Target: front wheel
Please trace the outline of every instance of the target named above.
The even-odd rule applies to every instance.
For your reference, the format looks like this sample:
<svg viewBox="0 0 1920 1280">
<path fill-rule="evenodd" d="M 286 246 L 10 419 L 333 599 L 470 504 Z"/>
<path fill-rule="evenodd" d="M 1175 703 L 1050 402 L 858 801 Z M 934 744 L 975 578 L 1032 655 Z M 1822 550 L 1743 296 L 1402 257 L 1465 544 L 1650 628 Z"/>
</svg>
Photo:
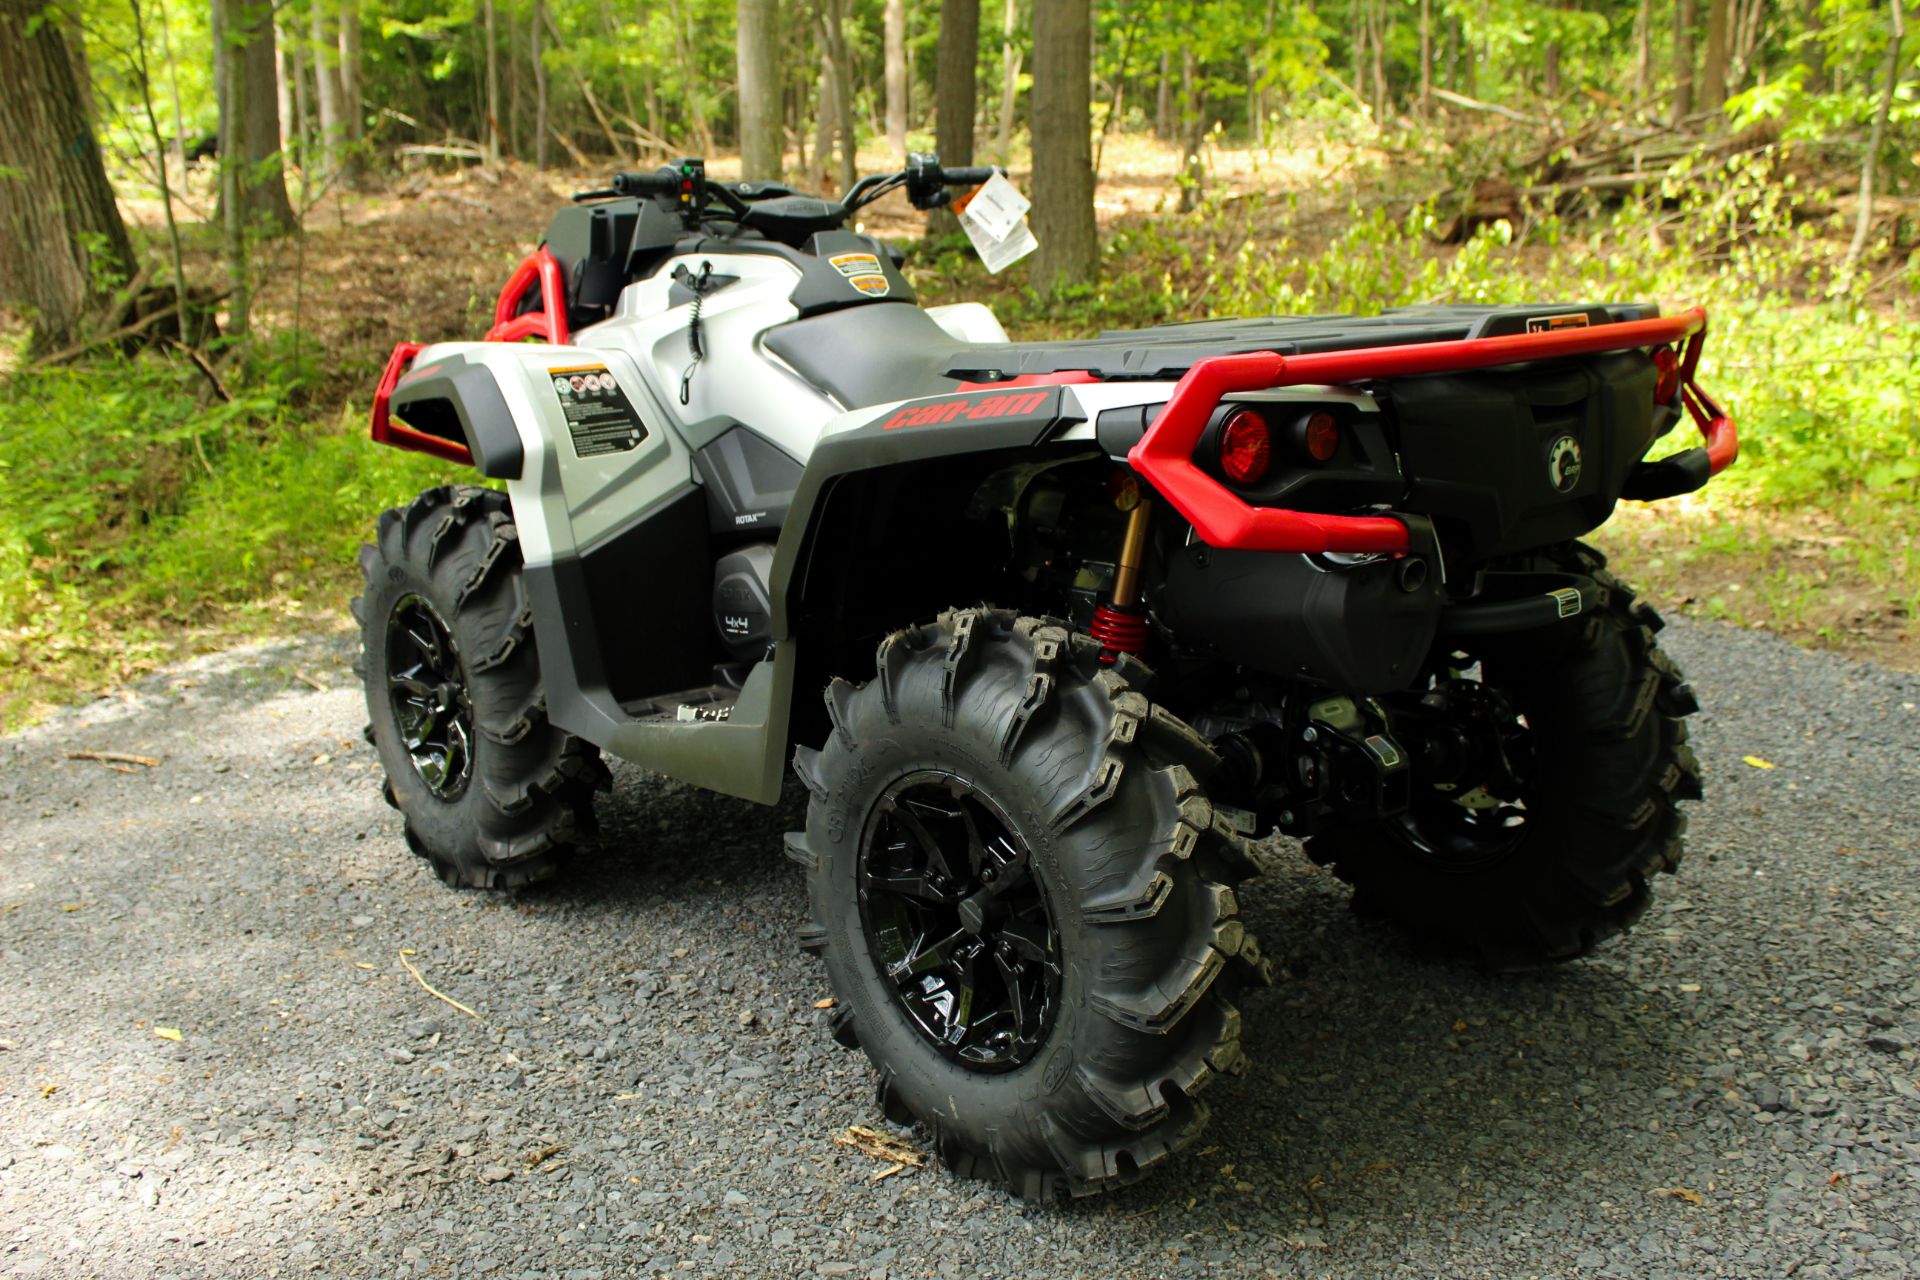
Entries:
<svg viewBox="0 0 1920 1280">
<path fill-rule="evenodd" d="M 408 506 L 381 514 L 376 542 L 361 549 L 365 591 L 352 605 L 362 628 L 361 663 L 370 721 L 368 732 L 386 770 L 385 796 L 403 815 L 408 842 L 450 886 L 501 889 L 522 886 L 552 876 L 572 838 L 592 825 L 592 795 L 611 780 L 594 747 L 549 723 L 514 526 L 506 495 L 472 485 L 425 491 Z"/>
<path fill-rule="evenodd" d="M 1540 557 L 1534 569 L 1591 576 L 1607 593 L 1606 605 L 1581 622 L 1552 630 L 1477 642 L 1475 651 L 1441 655 L 1412 713 L 1447 719 L 1447 737 L 1473 745 L 1464 772 L 1457 756 L 1441 778 L 1429 762 L 1452 755 L 1443 749 L 1416 758 L 1408 811 L 1392 819 L 1334 827 L 1309 839 L 1306 852 L 1355 888 L 1355 909 L 1390 920 L 1441 946 L 1466 950 L 1495 970 L 1523 969 L 1579 956 L 1634 923 L 1652 900 L 1651 878 L 1678 868 L 1686 819 L 1677 802 L 1701 798 L 1701 775 L 1682 720 L 1698 706 L 1679 669 L 1654 640 L 1663 622 L 1606 570 L 1604 557 L 1582 544 L 1562 554 Z"/>
<path fill-rule="evenodd" d="M 789 849 L 806 868 L 813 919 L 801 940 L 824 958 L 837 999 L 835 1035 L 864 1049 L 879 1071 L 882 1104 L 892 1120 L 925 1124 L 947 1165 L 963 1175 L 994 1179 L 1030 1199 L 1091 1192 L 1131 1180 L 1193 1139 L 1207 1115 L 1198 1095 L 1218 1073 L 1243 1070 L 1236 994 L 1269 970 L 1239 918 L 1231 884 L 1254 870 L 1245 842 L 1215 815 L 1201 788 L 1216 759 L 1195 733 L 1132 689 L 1123 671 L 1103 666 L 1092 640 L 1011 612 L 980 609 L 952 613 L 882 643 L 876 680 L 857 688 L 837 680 L 826 691 L 835 730 L 820 751 L 799 751 L 795 768 L 811 792 L 806 831 L 789 837 Z"/>
</svg>

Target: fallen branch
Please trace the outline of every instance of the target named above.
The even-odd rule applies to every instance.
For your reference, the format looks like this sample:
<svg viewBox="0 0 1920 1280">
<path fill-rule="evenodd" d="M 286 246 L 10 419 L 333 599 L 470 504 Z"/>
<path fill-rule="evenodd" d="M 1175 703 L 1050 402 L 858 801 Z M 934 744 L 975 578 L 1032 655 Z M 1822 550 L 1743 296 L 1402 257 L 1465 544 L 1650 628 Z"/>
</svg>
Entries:
<svg viewBox="0 0 1920 1280">
<path fill-rule="evenodd" d="M 479 1014 L 472 1009 L 438 990 L 426 981 L 420 972 L 402 954 L 399 958 L 402 965 L 423 989 L 436 998 L 450 1005 L 475 1020 L 482 1020 Z"/>
<path fill-rule="evenodd" d="M 1537 117 L 1531 117 L 1500 104 L 1486 102 L 1435 86 L 1430 89 L 1432 96 L 1448 103 L 1465 109 L 1496 114 L 1520 123 L 1532 125 L 1541 125 L 1547 122 Z"/>
<path fill-rule="evenodd" d="M 137 765 L 147 768 L 156 768 L 162 763 L 159 759 L 143 755 L 106 751 L 74 750 L 65 753 L 65 757 L 70 760 L 90 761 L 109 764 Z"/>
</svg>

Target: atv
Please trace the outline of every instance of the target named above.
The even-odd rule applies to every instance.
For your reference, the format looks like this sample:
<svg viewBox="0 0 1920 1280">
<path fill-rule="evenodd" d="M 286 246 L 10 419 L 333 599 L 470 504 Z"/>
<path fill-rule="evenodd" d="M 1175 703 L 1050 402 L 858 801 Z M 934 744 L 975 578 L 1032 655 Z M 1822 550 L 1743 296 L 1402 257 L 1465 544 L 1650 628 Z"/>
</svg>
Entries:
<svg viewBox="0 0 1920 1280">
<path fill-rule="evenodd" d="M 380 518 L 358 602 L 372 737 L 410 845 L 452 885 L 507 889 L 548 878 L 591 824 L 606 752 L 673 779 L 772 805 L 790 768 L 808 793 L 805 828 L 786 837 L 811 903 L 799 943 L 825 961 L 835 1037 L 871 1057 L 885 1115 L 924 1127 L 947 1167 L 1043 1199 L 1132 1181 L 1195 1139 L 1214 1077 L 1243 1070 L 1238 1000 L 1272 971 L 1238 913 L 1234 886 L 1263 865 L 1254 843 L 1280 832 L 1352 887 L 1355 906 L 1502 971 L 1579 957 L 1635 921 L 1682 854 L 1683 803 L 1702 795 L 1683 720 L 1698 704 L 1655 638 L 1662 622 L 1581 538 L 1621 501 L 1694 491 L 1736 457 L 1735 425 L 1695 381 L 1707 318 L 1643 304 L 1428 305 L 1349 315 L 1199 321 L 1070 341 L 1012 342 L 984 305 L 918 306 L 898 250 L 857 230 L 858 210 L 897 189 L 928 210 L 995 176 L 917 156 L 830 202 L 766 181 L 710 181 L 699 160 L 617 178 L 562 210 L 502 291 L 486 341 L 398 346 L 373 402 L 373 439 L 469 465 L 500 487 L 438 487 Z M 1704 442 L 1648 454 L 1687 415 Z"/>
</svg>

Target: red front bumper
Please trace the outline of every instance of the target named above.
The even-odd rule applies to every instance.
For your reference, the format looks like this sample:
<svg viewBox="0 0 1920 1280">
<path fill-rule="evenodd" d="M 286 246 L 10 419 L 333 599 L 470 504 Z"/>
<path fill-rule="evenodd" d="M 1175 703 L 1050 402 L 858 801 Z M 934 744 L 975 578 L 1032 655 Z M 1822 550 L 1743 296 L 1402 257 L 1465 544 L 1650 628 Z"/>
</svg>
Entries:
<svg viewBox="0 0 1920 1280">
<path fill-rule="evenodd" d="M 1128 463 L 1192 524 L 1199 538 L 1213 547 L 1280 552 L 1398 553 L 1408 550 L 1407 527 L 1386 516 L 1344 516 L 1250 506 L 1193 462 L 1193 453 L 1217 404 L 1228 394 L 1298 385 L 1346 384 L 1464 370 L 1686 342 L 1679 360 L 1678 396 L 1701 430 L 1713 475 L 1734 462 L 1739 448 L 1734 421 L 1696 384 L 1695 375 L 1706 332 L 1706 311 L 1696 306 L 1675 316 L 1529 334 L 1289 356 L 1266 352 L 1209 357 L 1196 362 L 1181 379 L 1162 412 L 1128 453 Z"/>
</svg>

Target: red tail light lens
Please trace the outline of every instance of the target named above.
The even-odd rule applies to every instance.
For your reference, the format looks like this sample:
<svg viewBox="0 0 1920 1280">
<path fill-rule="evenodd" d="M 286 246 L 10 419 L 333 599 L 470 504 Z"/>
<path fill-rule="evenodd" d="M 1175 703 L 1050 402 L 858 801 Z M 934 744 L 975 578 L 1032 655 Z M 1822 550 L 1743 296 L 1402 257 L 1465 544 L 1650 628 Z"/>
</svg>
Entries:
<svg viewBox="0 0 1920 1280">
<path fill-rule="evenodd" d="M 1340 436 L 1338 422 L 1331 413 L 1320 411 L 1309 415 L 1300 426 L 1299 444 L 1306 456 L 1319 463 L 1325 463 L 1333 458 L 1338 448 Z"/>
<path fill-rule="evenodd" d="M 1271 430 L 1259 415 L 1249 410 L 1238 410 L 1228 418 L 1221 432 L 1219 450 L 1220 465 L 1227 478 L 1238 484 L 1253 484 L 1264 478 L 1270 470 L 1273 452 Z"/>
<path fill-rule="evenodd" d="M 1659 347 L 1652 354 L 1652 360 L 1658 372 L 1653 399 L 1657 405 L 1670 405 L 1678 391 L 1680 376 L 1678 355 L 1669 347 Z"/>
</svg>

